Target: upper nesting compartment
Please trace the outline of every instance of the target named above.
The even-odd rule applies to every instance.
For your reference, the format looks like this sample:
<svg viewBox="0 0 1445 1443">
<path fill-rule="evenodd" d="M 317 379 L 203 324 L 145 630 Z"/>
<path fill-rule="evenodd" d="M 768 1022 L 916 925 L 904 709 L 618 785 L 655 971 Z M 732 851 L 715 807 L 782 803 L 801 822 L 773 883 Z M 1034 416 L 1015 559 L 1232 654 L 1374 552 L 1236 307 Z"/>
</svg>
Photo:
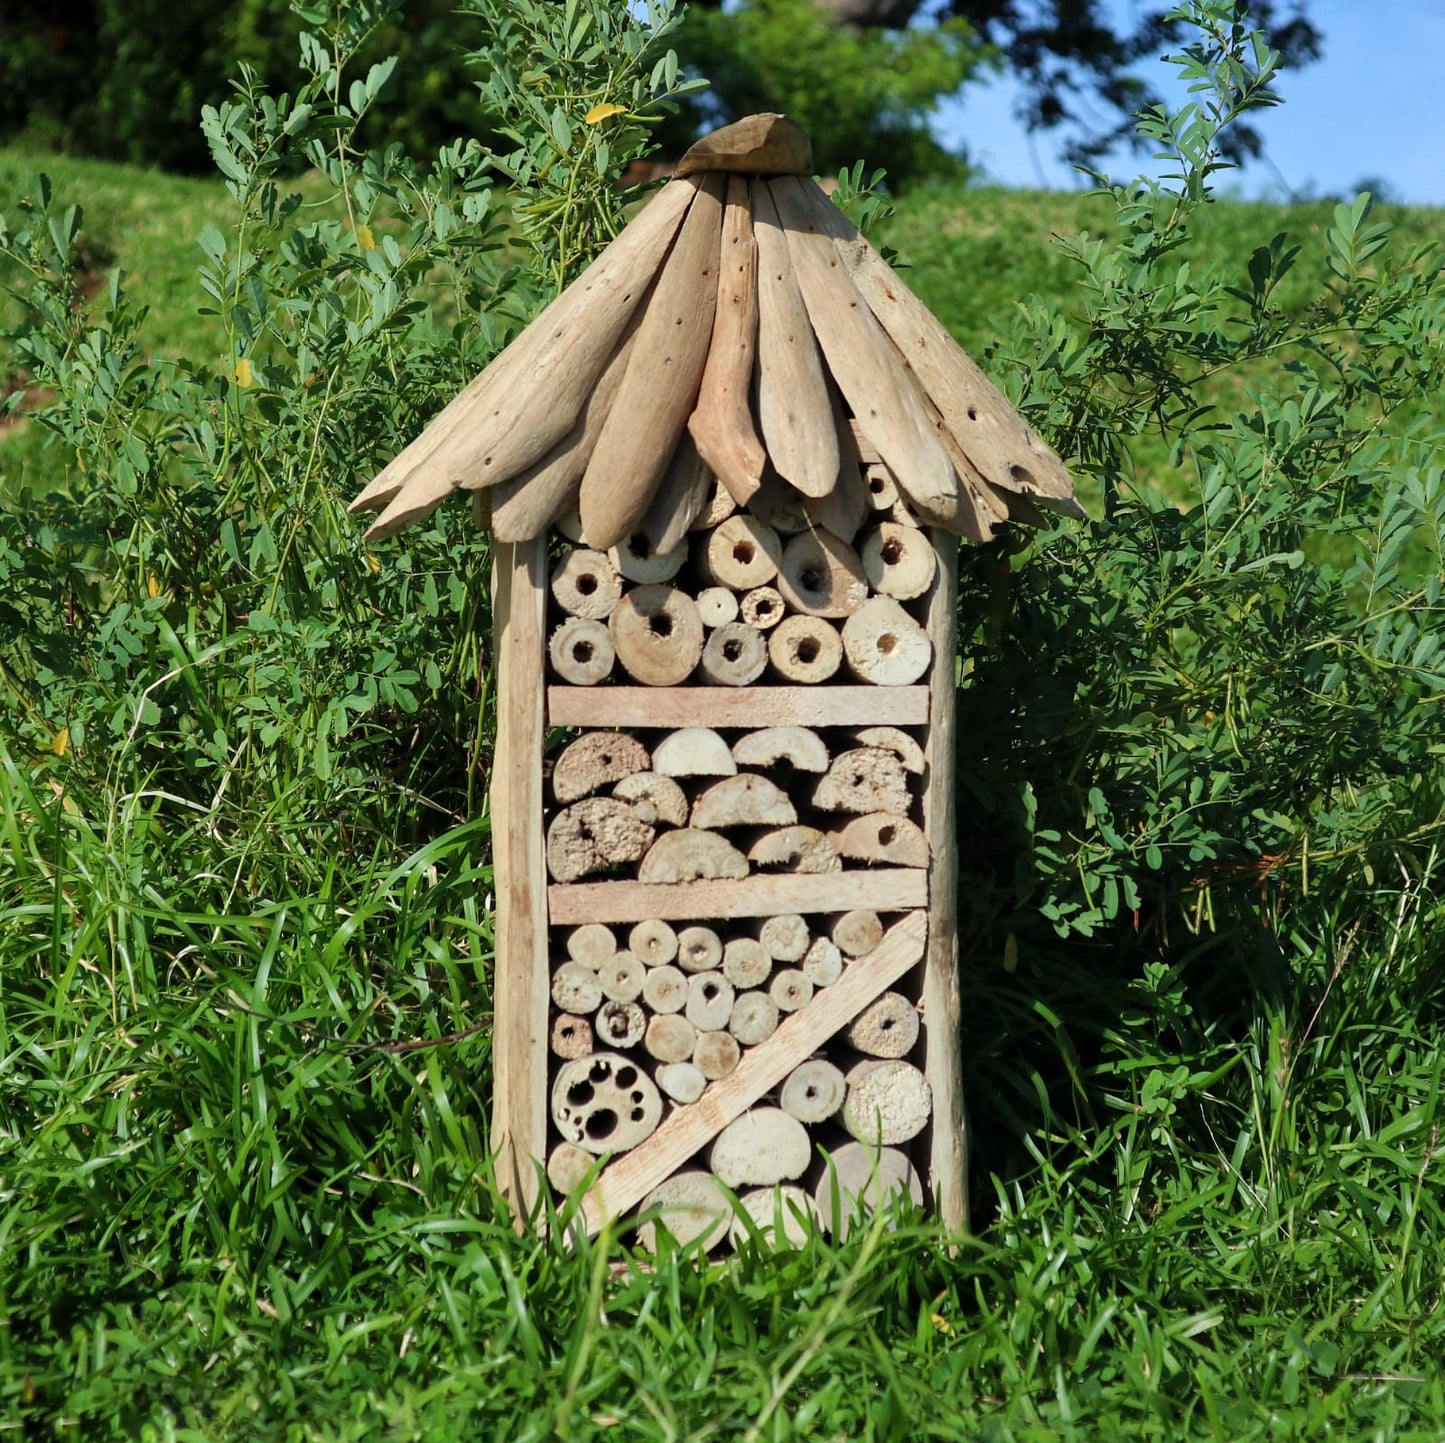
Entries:
<svg viewBox="0 0 1445 1443">
<path fill-rule="evenodd" d="M 666 184 L 578 279 L 479 374 L 353 501 L 351 511 L 379 511 L 367 538 L 389 537 L 427 515 L 456 489 L 472 492 L 499 541 L 529 540 L 575 506 L 587 544 L 604 549 L 640 530 L 662 533 L 685 528 L 705 494 L 701 480 L 709 472 L 744 506 L 772 473 L 808 498 L 827 496 L 854 455 L 853 428 L 877 451 L 921 520 L 981 541 L 1005 520 L 1038 521 L 1038 506 L 1080 514 L 1064 465 L 812 179 L 811 144 L 786 115 L 750 116 L 697 142 Z"/>
</svg>

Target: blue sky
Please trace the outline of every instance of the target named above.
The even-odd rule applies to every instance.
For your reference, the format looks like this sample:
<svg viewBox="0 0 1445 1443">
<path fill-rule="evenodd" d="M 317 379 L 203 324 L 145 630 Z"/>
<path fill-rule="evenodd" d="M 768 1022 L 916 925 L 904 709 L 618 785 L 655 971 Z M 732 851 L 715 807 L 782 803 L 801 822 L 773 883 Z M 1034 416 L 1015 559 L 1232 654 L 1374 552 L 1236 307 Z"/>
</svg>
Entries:
<svg viewBox="0 0 1445 1443">
<path fill-rule="evenodd" d="M 1223 178 L 1220 185 L 1251 195 L 1348 194 L 1365 178 L 1382 178 L 1393 200 L 1445 206 L 1445 0 L 1310 0 L 1307 11 L 1324 34 L 1324 57 L 1311 66 L 1282 75 L 1277 87 L 1287 103 L 1273 110 L 1257 113 L 1256 123 L 1264 136 L 1269 165 L 1257 164 Z M 1017 88 L 1005 77 L 989 84 L 970 86 L 959 100 L 948 104 L 938 118 L 938 132 L 947 141 L 961 140 L 992 178 L 1011 185 L 1069 188 L 1081 182 L 1057 157 L 1055 142 L 1046 134 L 1031 139 L 1014 117 Z M 1118 179 L 1139 172 L 1144 160 L 1117 156 L 1105 166 Z M 1121 23 L 1143 7 L 1139 0 L 1112 0 L 1108 8 Z M 1161 64 L 1147 74 L 1162 89 L 1174 72 Z M 1174 106 L 1183 102 L 1183 93 L 1165 91 Z"/>
</svg>

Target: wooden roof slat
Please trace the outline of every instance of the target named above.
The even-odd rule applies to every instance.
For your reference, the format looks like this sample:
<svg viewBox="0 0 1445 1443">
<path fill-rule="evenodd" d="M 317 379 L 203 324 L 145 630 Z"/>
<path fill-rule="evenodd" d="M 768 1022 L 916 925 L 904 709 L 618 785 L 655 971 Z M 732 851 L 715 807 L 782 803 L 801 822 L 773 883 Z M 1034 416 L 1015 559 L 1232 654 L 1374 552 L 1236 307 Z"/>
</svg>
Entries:
<svg viewBox="0 0 1445 1443">
<path fill-rule="evenodd" d="M 673 551 L 684 539 L 688 531 L 707 505 L 713 491 L 713 475 L 701 458 L 692 437 L 684 431 L 640 528 L 654 552 L 665 554 Z"/>
</svg>

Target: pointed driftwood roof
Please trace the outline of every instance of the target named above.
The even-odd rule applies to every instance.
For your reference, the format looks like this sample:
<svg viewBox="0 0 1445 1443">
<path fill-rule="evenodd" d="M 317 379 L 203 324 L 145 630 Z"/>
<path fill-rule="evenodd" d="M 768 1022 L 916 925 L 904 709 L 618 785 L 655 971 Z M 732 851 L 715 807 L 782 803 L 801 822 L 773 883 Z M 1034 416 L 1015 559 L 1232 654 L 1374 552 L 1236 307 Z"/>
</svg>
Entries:
<svg viewBox="0 0 1445 1443">
<path fill-rule="evenodd" d="M 478 494 L 479 510 L 502 541 L 530 539 L 575 506 L 588 544 L 605 549 L 638 530 L 675 541 L 705 502 L 709 470 L 742 506 L 773 476 L 811 499 L 829 495 L 845 463 L 857 464 L 854 434 L 883 461 L 921 519 L 982 541 L 1004 519 L 1037 520 L 1037 505 L 1078 513 L 1071 478 L 1061 462 L 811 178 L 811 147 L 801 128 L 783 116 L 761 114 L 715 132 L 687 152 L 673 177 L 578 279 L 477 376 L 354 500 L 351 511 L 380 511 L 366 536 L 387 537 L 422 519 L 457 489 Z"/>
</svg>

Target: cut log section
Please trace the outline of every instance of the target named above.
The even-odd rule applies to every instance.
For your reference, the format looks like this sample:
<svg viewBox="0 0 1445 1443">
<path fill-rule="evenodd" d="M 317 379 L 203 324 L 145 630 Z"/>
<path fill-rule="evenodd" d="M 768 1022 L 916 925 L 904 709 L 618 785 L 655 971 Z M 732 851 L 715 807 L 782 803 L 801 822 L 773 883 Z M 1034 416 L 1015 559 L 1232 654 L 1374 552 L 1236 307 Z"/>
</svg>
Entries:
<svg viewBox="0 0 1445 1443">
<path fill-rule="evenodd" d="M 880 463 L 875 463 L 864 468 L 867 495 L 871 508 L 880 512 L 890 512 L 900 499 L 897 486 L 891 472 L 886 466 Z"/>
<path fill-rule="evenodd" d="M 650 1056 L 662 1063 L 690 1062 L 696 1041 L 696 1031 L 681 1013 L 655 1014 L 649 1019 L 644 1036 L 644 1048 Z"/>
<path fill-rule="evenodd" d="M 845 858 L 880 865 L 910 867 L 927 867 L 929 860 L 928 842 L 921 828 L 904 816 L 889 812 L 876 812 L 855 818 L 832 834 L 839 855 Z"/>
<path fill-rule="evenodd" d="M 604 962 L 596 973 L 604 998 L 626 1004 L 632 1002 L 642 995 L 647 968 L 629 951 L 620 951 Z"/>
<path fill-rule="evenodd" d="M 609 798 L 589 797 L 566 808 L 554 818 L 547 831 L 546 856 L 548 871 L 557 882 L 569 882 L 618 864 L 643 859 L 653 842 L 654 828 L 624 802 Z"/>
<path fill-rule="evenodd" d="M 920 1033 L 920 1021 L 917 1007 L 900 993 L 890 991 L 885 993 L 868 1006 L 851 1025 L 847 1033 L 847 1040 L 855 1049 L 869 1057 L 885 1059 L 901 1059 L 914 1049 Z"/>
<path fill-rule="evenodd" d="M 760 632 L 765 632 L 778 624 L 785 617 L 785 608 L 782 595 L 775 587 L 761 586 L 748 592 L 741 598 L 740 611 L 742 620 Z"/>
<path fill-rule="evenodd" d="M 607 1000 L 599 1009 L 594 1020 L 594 1029 L 600 1045 L 624 1051 L 632 1048 L 642 1041 L 647 1022 L 643 1009 L 634 1002 Z"/>
<path fill-rule="evenodd" d="M 714 784 L 698 797 L 692 809 L 692 824 L 695 828 L 714 829 L 785 826 L 797 821 L 797 813 L 787 794 L 765 777 L 751 772 L 726 778 Z"/>
<path fill-rule="evenodd" d="M 758 768 L 785 766 L 795 771 L 821 773 L 827 770 L 830 761 L 826 747 L 816 732 L 802 726 L 765 727 L 746 734 L 733 745 L 732 756 L 737 764 Z"/>
<path fill-rule="evenodd" d="M 685 152 L 674 171 L 675 178 L 717 171 L 746 175 L 769 174 L 812 175 L 814 168 L 811 141 L 801 126 L 785 114 L 765 112 L 751 115 L 704 136 Z"/>
<path fill-rule="evenodd" d="M 729 776 L 737 773 L 737 765 L 727 744 L 716 731 L 705 727 L 684 727 L 670 733 L 653 751 L 652 764 L 654 772 L 668 777 L 709 776 Z"/>
<path fill-rule="evenodd" d="M 823 811 L 865 814 L 876 812 L 907 813 L 911 802 L 904 767 L 894 753 L 879 748 L 861 747 L 843 753 L 835 759 L 814 788 L 812 800 L 814 806 Z"/>
<path fill-rule="evenodd" d="M 717 1081 L 731 1075 L 736 1069 L 741 1059 L 741 1048 L 739 1042 L 730 1032 L 713 1030 L 699 1033 L 693 1056 L 693 1063 L 708 1081 Z"/>
<path fill-rule="evenodd" d="M 604 1052 L 566 1063 L 558 1069 L 552 1091 L 552 1117 L 560 1137 L 593 1154 L 624 1152 L 641 1143 L 656 1129 L 662 1115 L 662 1099 L 653 1081 L 634 1063 L 621 1055 Z"/>
<path fill-rule="evenodd" d="M 553 973 L 551 991 L 553 1002 L 561 1012 L 577 1015 L 589 1015 L 596 1011 L 604 998 L 597 972 L 578 963 L 569 962 L 561 965 Z"/>
<path fill-rule="evenodd" d="M 748 937 L 729 939 L 723 950 L 722 969 L 724 976 L 740 991 L 761 986 L 768 978 L 773 963 L 759 941 Z"/>
<path fill-rule="evenodd" d="M 806 1007 L 812 999 L 814 988 L 813 984 L 802 971 L 795 968 L 785 968 L 774 973 L 769 983 L 769 995 L 781 1013 L 792 1013 Z"/>
<path fill-rule="evenodd" d="M 820 874 L 841 871 L 841 861 L 832 837 L 808 825 L 793 825 L 771 831 L 758 838 L 747 853 L 749 861 L 756 867 L 802 874 Z"/>
<path fill-rule="evenodd" d="M 639 528 L 654 555 L 686 554 L 686 537 L 696 519 L 709 504 L 715 479 L 699 455 L 690 437 L 684 433 Z"/>
<path fill-rule="evenodd" d="M 898 756 L 906 771 L 919 775 L 923 773 L 925 765 L 922 748 L 913 738 L 899 728 L 888 726 L 875 726 L 855 730 L 853 734 L 855 743 L 859 746 L 876 747 L 891 751 Z"/>
<path fill-rule="evenodd" d="M 876 911 L 857 909 L 843 914 L 834 921 L 829 935 L 843 954 L 851 958 L 861 957 L 872 951 L 882 941 L 883 927 Z"/>
<path fill-rule="evenodd" d="M 553 771 L 552 784 L 555 801 L 564 805 L 588 796 L 609 784 L 650 767 L 650 757 L 645 747 L 633 737 L 621 732 L 597 731 L 583 734 L 570 743 L 558 757 Z"/>
<path fill-rule="evenodd" d="M 727 1028 L 741 1046 L 753 1046 L 764 1041 L 776 1031 L 780 1016 L 778 1007 L 766 992 L 752 991 L 737 995 Z"/>
<path fill-rule="evenodd" d="M 931 1089 L 922 1071 L 904 1060 L 859 1063 L 848 1075 L 848 1091 L 842 1114 L 844 1125 L 855 1139 L 870 1146 L 899 1144 L 917 1136 L 927 1124 L 932 1110 Z"/>
<path fill-rule="evenodd" d="M 775 1107 L 757 1107 L 734 1120 L 718 1134 L 709 1151 L 709 1170 L 725 1185 L 732 1188 L 773 1184 L 798 1178 L 808 1169 L 812 1151 L 807 1131 L 797 1119 Z"/>
<path fill-rule="evenodd" d="M 725 949 L 716 931 L 711 928 L 699 925 L 685 927 L 678 935 L 677 967 L 688 974 L 699 974 L 718 969 Z"/>
<path fill-rule="evenodd" d="M 764 949 L 774 961 L 787 962 L 800 961 L 805 954 L 810 940 L 808 925 L 804 917 L 798 914 L 782 914 L 769 917 L 762 923 L 759 940 Z"/>
<path fill-rule="evenodd" d="M 550 1033 L 550 1049 L 553 1055 L 568 1060 L 590 1055 L 595 1049 L 593 1029 L 586 1017 L 576 1015 L 564 1014 L 555 1019 Z"/>
<path fill-rule="evenodd" d="M 643 983 L 642 998 L 646 1005 L 653 1013 L 662 1015 L 682 1012 L 686 1006 L 689 993 L 687 976 L 675 967 L 664 964 L 649 969 Z"/>
<path fill-rule="evenodd" d="M 735 989 L 720 970 L 694 973 L 689 979 L 689 995 L 685 1013 L 687 1019 L 701 1033 L 726 1029 L 735 998 Z"/>
<path fill-rule="evenodd" d="M 625 538 L 608 550 L 607 558 L 622 577 L 637 583 L 656 584 L 671 580 L 681 568 L 687 557 L 687 547 L 681 544 L 665 551 L 657 549 L 645 533 L 637 532 Z"/>
<path fill-rule="evenodd" d="M 851 670 L 862 680 L 881 686 L 903 686 L 918 680 L 928 668 L 932 653 L 931 644 L 923 627 L 892 597 L 874 596 L 845 621 L 842 636 L 843 648 Z"/>
<path fill-rule="evenodd" d="M 689 815 L 689 804 L 680 786 L 670 777 L 647 771 L 642 771 L 621 779 L 613 788 L 613 797 L 629 804 L 644 821 L 676 827 L 686 827 Z"/>
<path fill-rule="evenodd" d="M 564 1195 L 570 1194 L 583 1184 L 597 1165 L 596 1157 L 571 1143 L 563 1141 L 557 1144 L 548 1156 L 546 1172 L 549 1182 L 556 1191 Z"/>
<path fill-rule="evenodd" d="M 746 686 L 757 680 L 767 665 L 769 655 L 767 643 L 763 633 L 749 624 L 737 620 L 717 628 L 707 639 L 702 652 L 701 671 L 704 678 L 713 685 Z"/>
<path fill-rule="evenodd" d="M 782 555 L 782 547 L 776 532 L 748 513 L 736 512 L 721 523 L 707 539 L 706 568 L 713 581 L 739 592 L 744 592 L 768 583 L 776 576 Z"/>
<path fill-rule="evenodd" d="M 595 971 L 618 950 L 614 934 L 609 927 L 598 923 L 590 923 L 573 929 L 568 935 L 566 946 L 569 958 Z"/>
<path fill-rule="evenodd" d="M 701 513 L 695 518 L 690 529 L 695 532 L 706 532 L 716 527 L 737 511 L 737 504 L 728 492 L 721 484 L 717 482 L 714 486 L 708 502 Z"/>
<path fill-rule="evenodd" d="M 728 1243 L 735 1250 L 741 1248 L 756 1236 L 758 1242 L 771 1250 L 800 1249 L 806 1245 L 815 1219 L 813 1202 L 800 1187 L 790 1184 L 771 1188 L 755 1189 L 740 1195 L 738 1201 L 743 1215 L 735 1215 L 728 1234 Z"/>
<path fill-rule="evenodd" d="M 778 1102 L 782 1110 L 802 1123 L 812 1125 L 821 1123 L 834 1116 L 842 1106 L 846 1093 L 845 1076 L 839 1068 L 822 1058 L 814 1058 L 802 1063 L 789 1075 L 780 1088 Z"/>
<path fill-rule="evenodd" d="M 824 530 L 803 532 L 792 538 L 785 547 L 779 571 L 778 586 L 788 603 L 797 611 L 809 616 L 839 618 L 853 614 L 868 598 L 868 581 L 859 556 L 847 542 Z"/>
<path fill-rule="evenodd" d="M 723 1241 L 734 1219 L 733 1210 L 721 1186 L 713 1176 L 700 1170 L 689 1170 L 675 1174 L 646 1197 L 641 1206 L 644 1220 L 638 1226 L 638 1241 L 647 1252 L 655 1255 L 659 1251 L 658 1230 L 665 1229 L 679 1247 L 704 1251 Z M 659 1085 L 663 1085 L 662 1073 L 675 1073 L 675 1068 L 664 1068 L 659 1073 Z M 668 1094 L 680 1102 L 697 1100 Z"/>
<path fill-rule="evenodd" d="M 936 559 L 930 539 L 925 532 L 887 521 L 868 533 L 863 542 L 860 559 L 867 580 L 876 591 L 900 600 L 908 600 L 922 596 L 932 582 L 936 569 Z"/>
<path fill-rule="evenodd" d="M 668 922 L 658 919 L 650 919 L 638 923 L 629 931 L 628 948 L 647 968 L 653 968 L 670 963 L 676 958 L 679 946 L 676 932 Z"/>
<path fill-rule="evenodd" d="M 622 595 L 622 578 L 607 554 L 581 547 L 573 550 L 554 567 L 551 578 L 551 593 L 558 606 L 569 615 L 594 620 L 604 620 L 611 615 Z"/>
<path fill-rule="evenodd" d="M 841 949 L 828 938 L 818 937 L 813 939 L 802 961 L 803 973 L 815 987 L 828 987 L 838 981 L 843 972 L 843 960 Z"/>
<path fill-rule="evenodd" d="M 894 1148 L 873 1148 L 851 1141 L 831 1152 L 828 1168 L 813 1194 L 819 1218 L 825 1228 L 840 1240 L 846 1239 L 853 1223 L 888 1207 L 896 1200 L 907 1198 L 920 1207 L 923 1202 L 922 1180 L 905 1153 Z"/>
<path fill-rule="evenodd" d="M 684 1105 L 697 1101 L 706 1089 L 708 1080 L 692 1061 L 683 1061 L 663 1064 L 656 1070 L 655 1079 L 660 1089 L 672 1100 Z"/>
<path fill-rule="evenodd" d="M 695 603 L 704 625 L 709 628 L 721 627 L 738 619 L 740 611 L 739 598 L 731 589 L 719 585 L 702 589 L 695 598 Z"/>
<path fill-rule="evenodd" d="M 700 661 L 703 643 L 703 626 L 694 603 L 683 591 L 663 585 L 641 585 L 626 593 L 609 617 L 609 627 L 618 660 L 632 677 L 647 686 L 659 687 L 674 686 L 686 680 Z"/>
<path fill-rule="evenodd" d="M 843 660 L 843 642 L 837 629 L 824 618 L 806 615 L 787 616 L 768 636 L 768 655 L 777 671 L 791 681 L 806 685 L 813 685 L 827 680 L 837 672 Z"/>
<path fill-rule="evenodd" d="M 609 631 L 603 621 L 573 617 L 558 626 L 549 640 L 548 652 L 554 671 L 566 683 L 581 686 L 593 686 L 603 681 L 611 674 L 615 659 L 615 652 Z"/>
<path fill-rule="evenodd" d="M 665 832 L 653 844 L 642 861 L 638 876 L 642 883 L 672 883 L 743 877 L 748 874 L 748 864 L 745 856 L 719 834 L 689 827 Z"/>
</svg>

